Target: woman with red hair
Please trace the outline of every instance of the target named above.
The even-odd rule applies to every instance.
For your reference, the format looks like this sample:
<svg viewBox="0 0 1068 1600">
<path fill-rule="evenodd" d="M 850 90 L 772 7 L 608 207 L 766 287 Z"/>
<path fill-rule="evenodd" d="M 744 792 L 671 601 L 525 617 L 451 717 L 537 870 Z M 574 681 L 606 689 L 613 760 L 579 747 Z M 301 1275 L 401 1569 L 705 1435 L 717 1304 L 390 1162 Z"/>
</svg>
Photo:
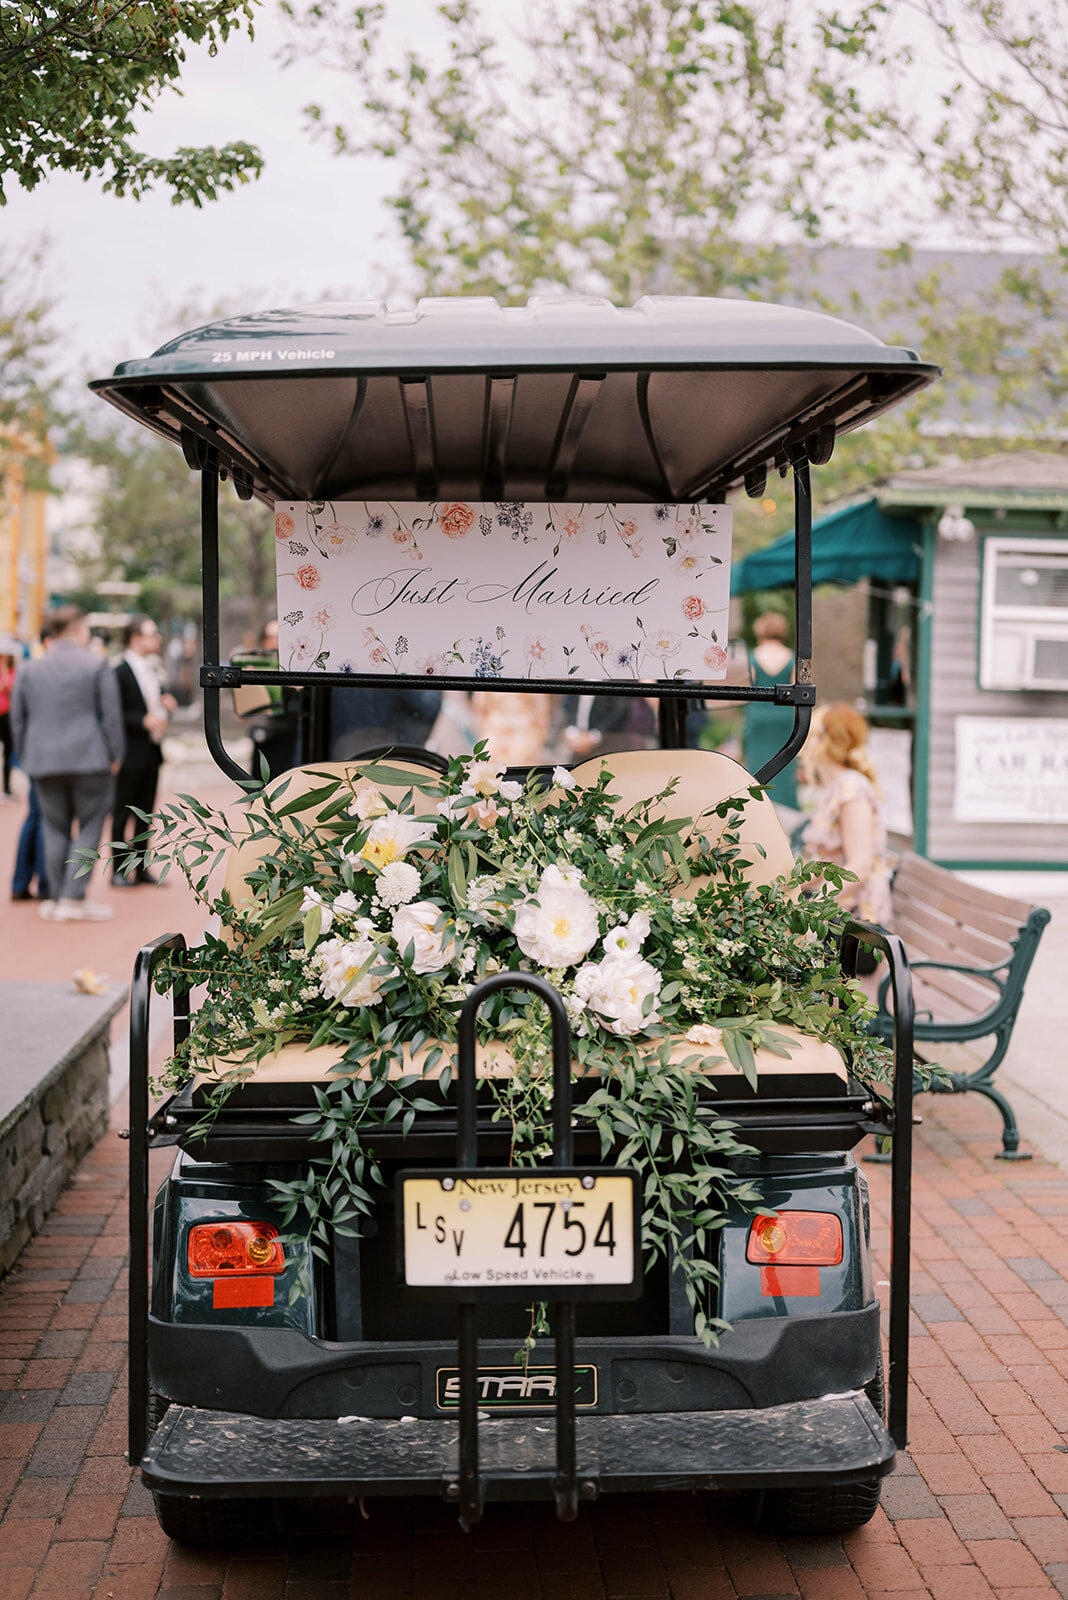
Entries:
<svg viewBox="0 0 1068 1600">
<path fill-rule="evenodd" d="M 842 906 L 864 920 L 885 925 L 890 915 L 890 880 L 881 794 L 867 744 L 868 726 L 863 716 L 843 702 L 816 709 L 800 762 L 807 782 L 815 786 L 817 797 L 814 813 L 804 832 L 803 853 L 807 858 L 831 861 L 855 873 L 857 881 L 845 883 L 837 896 Z"/>
</svg>

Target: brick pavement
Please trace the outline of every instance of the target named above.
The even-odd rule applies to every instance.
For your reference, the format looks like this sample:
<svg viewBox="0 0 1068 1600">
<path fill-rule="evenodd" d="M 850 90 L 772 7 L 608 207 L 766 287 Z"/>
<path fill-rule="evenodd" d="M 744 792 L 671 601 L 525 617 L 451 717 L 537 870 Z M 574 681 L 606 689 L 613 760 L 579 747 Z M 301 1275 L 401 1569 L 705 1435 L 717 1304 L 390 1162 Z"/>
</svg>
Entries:
<svg viewBox="0 0 1068 1600">
<path fill-rule="evenodd" d="M 308 1509 L 299 1538 L 251 1553 L 194 1552 L 168 1544 L 154 1523 L 149 1500 L 124 1463 L 124 1147 L 111 1135 L 91 1154 L 0 1292 L 0 1384 L 8 1391 L 0 1422 L 0 1600 L 50 1596 L 70 1600 L 458 1600 L 734 1600 L 735 1596 L 840 1600 L 886 1595 L 898 1600 L 1031 1600 L 1068 1591 L 1068 1175 L 1040 1160 L 1021 1166 L 994 1162 L 996 1131 L 989 1107 L 971 1098 L 921 1102 L 926 1121 L 916 1151 L 912 1448 L 884 1488 L 883 1507 L 868 1527 L 844 1538 L 782 1539 L 755 1533 L 738 1520 L 739 1506 L 694 1496 L 605 1499 L 568 1528 L 555 1523 L 547 1508 L 491 1506 L 483 1525 L 467 1537 L 456 1528 L 453 1511 L 432 1502 L 372 1502 L 368 1519 L 332 1506 Z M 871 1167 L 877 1277 L 887 1277 L 887 1170 Z"/>
</svg>

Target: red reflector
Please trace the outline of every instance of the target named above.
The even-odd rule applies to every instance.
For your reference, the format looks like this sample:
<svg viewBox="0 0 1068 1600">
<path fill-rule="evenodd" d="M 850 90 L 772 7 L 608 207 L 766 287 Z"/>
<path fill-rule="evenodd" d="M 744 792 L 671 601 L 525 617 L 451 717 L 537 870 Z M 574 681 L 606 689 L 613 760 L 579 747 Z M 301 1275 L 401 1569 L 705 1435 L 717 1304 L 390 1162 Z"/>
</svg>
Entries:
<svg viewBox="0 0 1068 1600">
<path fill-rule="evenodd" d="M 277 1228 L 266 1222 L 221 1220 L 193 1226 L 189 1232 L 187 1252 L 188 1271 L 195 1278 L 220 1278 L 281 1273 L 285 1268 L 285 1259 Z"/>
<path fill-rule="evenodd" d="M 761 1296 L 783 1296 L 818 1297 L 821 1293 L 819 1268 L 815 1266 L 788 1266 L 773 1265 L 761 1267 Z"/>
<path fill-rule="evenodd" d="M 751 1225 L 745 1258 L 752 1263 L 782 1265 L 836 1265 L 843 1260 L 843 1233 L 840 1218 L 832 1213 L 800 1211 L 782 1211 L 771 1217 L 758 1217 Z"/>
<path fill-rule="evenodd" d="M 234 1277 L 216 1279 L 213 1285 L 213 1308 L 220 1309 L 255 1307 L 270 1307 L 274 1305 L 275 1283 L 274 1277 Z"/>
</svg>

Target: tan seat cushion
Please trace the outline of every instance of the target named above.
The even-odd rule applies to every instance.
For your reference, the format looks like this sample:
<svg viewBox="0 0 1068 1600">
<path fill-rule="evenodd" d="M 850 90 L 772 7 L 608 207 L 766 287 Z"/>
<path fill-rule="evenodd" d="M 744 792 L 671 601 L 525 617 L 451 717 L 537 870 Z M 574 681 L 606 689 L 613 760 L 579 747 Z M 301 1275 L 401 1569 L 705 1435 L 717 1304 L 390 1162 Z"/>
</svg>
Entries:
<svg viewBox="0 0 1068 1600">
<path fill-rule="evenodd" d="M 273 780 L 266 786 L 266 791 L 282 808 L 303 795 L 322 787 L 331 778 L 352 780 L 356 790 L 370 786 L 369 780 L 361 778 L 364 763 L 358 762 L 324 762 L 293 769 Z M 237 905 L 247 898 L 246 876 L 270 853 L 267 841 L 249 841 L 240 844 L 230 852 L 223 886 Z M 400 771 L 411 772 L 413 778 L 432 779 L 438 776 L 433 770 L 408 760 L 382 758 L 381 764 Z M 375 785 L 386 798 L 398 801 L 406 791 L 405 785 Z M 317 816 L 313 808 L 299 814 L 299 821 L 308 826 Z"/>
<path fill-rule="evenodd" d="M 198 1086 L 205 1086 L 218 1077 L 237 1070 L 247 1084 L 323 1083 L 342 1075 L 334 1071 L 345 1053 L 339 1045 L 323 1045 L 310 1050 L 302 1043 L 291 1043 L 247 1069 L 238 1068 L 219 1057 L 196 1080 Z M 823 1074 L 846 1080 L 846 1067 L 838 1051 L 831 1045 L 803 1033 L 790 1025 L 775 1023 L 775 1030 L 796 1046 L 788 1060 L 764 1048 L 754 1051 L 759 1077 Z M 433 1081 L 452 1060 L 452 1047 L 445 1045 L 441 1059 L 429 1072 L 424 1073 L 421 1064 L 439 1041 L 429 1041 L 414 1055 L 405 1047 L 404 1065 L 391 1070 L 391 1079 L 416 1071 Z M 507 1077 L 513 1069 L 514 1060 L 504 1043 L 481 1046 L 478 1073 L 485 1077 Z M 694 1054 L 713 1055 L 722 1053 L 712 1047 L 699 1047 L 681 1038 L 673 1046 L 672 1057 L 677 1063 Z M 706 1075 L 720 1079 L 741 1079 L 741 1075 L 726 1060 L 706 1070 Z M 357 1071 L 358 1077 L 368 1077 L 367 1068 Z"/>
<path fill-rule="evenodd" d="M 676 793 L 653 814 L 698 817 L 730 796 L 747 797 L 738 832 L 752 864 L 747 874 L 753 883 L 766 884 L 791 870 L 793 854 L 771 803 L 765 795 L 755 801 L 747 795 L 755 780 L 738 763 L 717 753 L 701 750 L 621 751 L 603 759 L 613 774 L 612 790 L 627 809 L 677 780 Z M 199 1085 L 238 1070 L 247 1084 L 328 1082 L 344 1051 L 328 1044 L 309 1051 L 303 1043 L 288 1044 L 247 1071 L 219 1058 L 196 1079 Z M 846 1068 L 836 1049 L 787 1025 L 774 1024 L 777 1030 L 798 1044 L 789 1061 L 764 1048 L 755 1052 L 759 1077 L 800 1074 L 830 1074 L 845 1080 Z M 328 776 L 350 777 L 359 787 L 361 762 L 326 762 L 294 770 L 267 786 L 273 794 L 286 785 L 281 804 L 320 787 Z M 267 842 L 249 842 L 232 851 L 224 884 L 238 904 L 246 896 L 245 876 L 267 852 Z M 504 1044 L 484 1048 L 479 1065 L 479 1075 L 505 1077 L 515 1064 Z M 578 784 L 591 786 L 600 776 L 601 757 L 573 769 Z M 421 1049 L 414 1063 L 406 1049 L 405 1065 L 392 1071 L 392 1077 L 422 1070 L 420 1063 L 434 1046 L 431 1041 Z M 701 832 L 713 840 L 724 830 L 724 819 L 705 817 Z M 418 777 L 434 774 L 410 761 L 382 762 Z M 707 1070 L 716 1079 L 741 1078 L 727 1061 Z M 676 1062 L 700 1049 L 681 1038 L 672 1051 Z M 426 1077 L 435 1078 L 451 1058 L 451 1046 Z M 399 799 L 403 786 L 380 785 L 385 797 Z M 700 878 L 677 892 L 694 895 L 704 880 Z M 315 816 L 311 810 L 300 814 L 306 824 Z"/>
<path fill-rule="evenodd" d="M 756 782 L 743 766 L 720 753 L 699 749 L 626 751 L 590 760 L 573 769 L 573 775 L 581 787 L 595 785 L 605 764 L 612 774 L 611 792 L 619 796 L 623 808 L 629 808 L 664 789 L 672 779 L 677 780 L 675 792 L 667 802 L 652 810 L 654 816 L 698 818 L 731 796 L 746 798 L 738 832 L 750 865 L 745 875 L 753 884 L 769 884 L 792 870 L 793 858 L 790 845 L 770 799 L 765 795 L 753 800 L 748 793 Z M 717 839 L 732 821 L 714 816 L 704 816 L 700 831 L 711 840 Z M 684 897 L 693 897 L 707 880 L 702 878 L 676 891 Z"/>
</svg>

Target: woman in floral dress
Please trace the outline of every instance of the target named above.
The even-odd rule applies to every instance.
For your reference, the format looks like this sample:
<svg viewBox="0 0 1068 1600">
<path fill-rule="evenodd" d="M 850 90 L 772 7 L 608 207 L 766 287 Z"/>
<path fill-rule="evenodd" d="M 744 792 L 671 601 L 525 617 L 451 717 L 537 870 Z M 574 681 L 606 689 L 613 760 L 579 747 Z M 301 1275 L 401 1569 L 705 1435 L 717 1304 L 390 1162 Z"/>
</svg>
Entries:
<svg viewBox="0 0 1068 1600">
<path fill-rule="evenodd" d="M 805 830 L 802 849 L 806 858 L 830 861 L 855 872 L 857 881 L 845 883 L 837 896 L 843 907 L 864 920 L 885 925 L 890 915 L 890 880 L 882 799 L 867 744 L 868 726 L 865 719 L 848 704 L 840 703 L 816 709 L 801 760 L 806 777 L 816 788 L 817 798 L 814 813 Z"/>
</svg>

